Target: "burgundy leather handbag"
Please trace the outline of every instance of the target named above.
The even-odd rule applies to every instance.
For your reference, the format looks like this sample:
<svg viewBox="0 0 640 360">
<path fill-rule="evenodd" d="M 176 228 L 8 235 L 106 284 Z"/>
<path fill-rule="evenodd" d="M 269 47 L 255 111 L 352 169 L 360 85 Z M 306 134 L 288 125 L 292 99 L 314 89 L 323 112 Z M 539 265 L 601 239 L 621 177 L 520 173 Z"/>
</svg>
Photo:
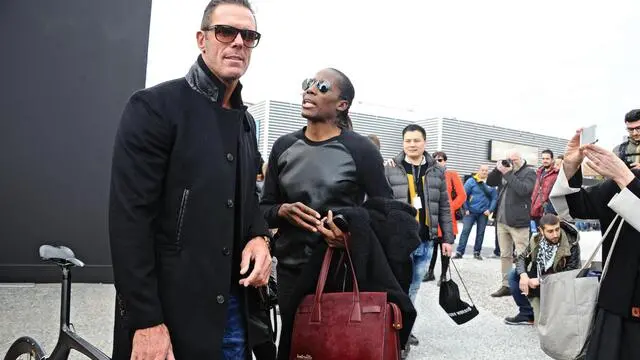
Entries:
<svg viewBox="0 0 640 360">
<path fill-rule="evenodd" d="M 329 247 L 325 254 L 315 294 L 306 296 L 298 307 L 294 322 L 290 360 L 400 360 L 400 348 L 399 331 L 402 327 L 402 317 L 399 307 L 395 304 L 387 302 L 387 294 L 383 292 L 360 292 L 347 244 L 345 250 L 350 267 L 353 281 L 353 292 L 324 293 L 325 286 L 334 249 Z"/>
</svg>

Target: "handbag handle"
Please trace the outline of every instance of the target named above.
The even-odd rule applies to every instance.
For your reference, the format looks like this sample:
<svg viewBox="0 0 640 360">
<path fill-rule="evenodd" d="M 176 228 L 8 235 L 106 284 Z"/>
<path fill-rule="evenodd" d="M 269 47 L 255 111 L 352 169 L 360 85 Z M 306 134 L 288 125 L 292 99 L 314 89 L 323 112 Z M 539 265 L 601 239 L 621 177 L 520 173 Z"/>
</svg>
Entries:
<svg viewBox="0 0 640 360">
<path fill-rule="evenodd" d="M 606 260 L 604 266 L 600 281 L 600 285 L 605 278 L 610 262 L 611 258 L 621 231 L 624 221 L 617 213 L 607 229 L 601 240 L 595 249 L 592 254 L 582 267 L 578 273 L 578 274 L 582 274 L 586 269 L 590 267 L 598 251 L 599 251 L 608 235 L 613 228 L 617 220 L 620 218 L 621 220 L 616 232 L 610 249 Z"/>
<path fill-rule="evenodd" d="M 459 277 L 465 291 L 471 302 L 474 307 L 476 305 L 475 304 L 470 294 L 462 277 L 453 259 L 449 259 L 449 263 L 452 264 L 458 276 Z M 447 265 L 447 269 L 449 273 L 449 278 L 452 279 L 451 267 Z M 446 278 L 446 272 L 445 274 L 445 280 Z"/>
<path fill-rule="evenodd" d="M 319 279 L 316 288 L 310 323 L 321 323 L 321 300 L 324 290 L 334 250 L 332 247 L 328 247 L 325 253 L 322 265 Z M 361 314 L 360 293 L 356 276 L 348 244 L 348 235 L 345 236 L 345 251 L 347 255 L 347 260 L 350 266 L 351 270 L 353 285 L 353 305 L 350 320 L 352 322 L 361 322 Z"/>
</svg>

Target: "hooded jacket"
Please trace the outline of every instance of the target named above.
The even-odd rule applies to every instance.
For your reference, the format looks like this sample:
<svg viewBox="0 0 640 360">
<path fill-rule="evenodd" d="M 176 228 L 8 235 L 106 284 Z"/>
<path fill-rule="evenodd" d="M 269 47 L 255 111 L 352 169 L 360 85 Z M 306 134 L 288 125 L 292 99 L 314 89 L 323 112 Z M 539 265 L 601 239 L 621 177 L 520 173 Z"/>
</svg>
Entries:
<svg viewBox="0 0 640 360">
<path fill-rule="evenodd" d="M 467 198 L 463 208 L 474 214 L 481 214 L 487 211 L 494 212 L 497 204 L 497 192 L 494 188 L 487 185 L 484 181 L 480 181 L 476 174 L 467 180 L 464 185 L 464 189 L 467 194 Z"/>
<path fill-rule="evenodd" d="M 556 273 L 564 271 L 579 269 L 581 266 L 581 262 L 579 241 L 580 235 L 576 228 L 566 222 L 561 221 L 561 233 L 558 248 L 554 258 L 552 267 L 546 272 L 542 271 L 541 275 Z M 538 267 L 537 258 L 541 241 L 546 241 L 543 234 L 539 233 L 533 235 L 529 244 L 525 251 L 518 256 L 516 262 L 516 271 L 519 276 L 526 272 L 529 278 L 538 278 Z M 539 288 L 531 289 L 529 297 L 539 297 Z"/>
</svg>

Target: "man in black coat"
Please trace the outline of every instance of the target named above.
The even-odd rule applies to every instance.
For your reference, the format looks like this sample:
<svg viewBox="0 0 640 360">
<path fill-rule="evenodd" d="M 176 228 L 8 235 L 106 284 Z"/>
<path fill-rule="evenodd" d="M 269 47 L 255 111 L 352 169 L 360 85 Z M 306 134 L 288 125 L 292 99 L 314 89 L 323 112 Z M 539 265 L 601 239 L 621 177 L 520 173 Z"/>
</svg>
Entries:
<svg viewBox="0 0 640 360">
<path fill-rule="evenodd" d="M 497 162 L 495 169 L 487 176 L 486 185 L 499 188 L 498 203 L 495 216 L 497 235 L 500 251 L 502 279 L 502 286 L 490 296 L 499 297 L 511 295 L 508 277 L 509 273 L 513 267 L 513 252 L 514 246 L 516 257 L 524 251 L 529 243 L 531 196 L 536 180 L 536 172 L 530 168 L 519 152 L 511 151 L 507 159 Z"/>
<path fill-rule="evenodd" d="M 603 235 L 613 222 L 613 227 L 605 239 L 602 248 L 602 264 L 607 269 L 599 290 L 597 307 L 585 360 L 623 360 L 640 359 L 640 279 L 640 217 L 638 211 L 640 207 L 640 169 L 629 169 L 623 160 L 612 152 L 593 144 L 580 146 L 580 129 L 568 143 L 562 168 L 550 196 L 551 201 L 560 216 L 568 220 L 579 219 L 588 219 L 599 220 Z M 589 159 L 588 165 L 606 179 L 591 187 L 582 187 L 582 164 L 585 157 Z M 620 221 L 614 221 L 618 215 L 625 221 L 621 228 Z M 610 264 L 605 264 L 610 255 Z M 619 238 L 613 244 L 617 233 Z"/>
<path fill-rule="evenodd" d="M 249 65 L 252 50 L 261 38 L 249 2 L 238 0 L 213 0 L 205 10 L 197 40 L 201 54 L 186 76 L 134 93 L 126 105 L 116 137 L 113 156 L 109 218 L 109 228 L 117 298 L 113 360 L 198 359 L 249 359 L 252 338 L 247 324 L 259 308 L 257 288 L 267 284 L 271 265 L 268 229 L 259 208 L 256 190 L 256 166 L 260 157 L 257 147 L 255 123 L 243 104 L 239 80 Z"/>
</svg>

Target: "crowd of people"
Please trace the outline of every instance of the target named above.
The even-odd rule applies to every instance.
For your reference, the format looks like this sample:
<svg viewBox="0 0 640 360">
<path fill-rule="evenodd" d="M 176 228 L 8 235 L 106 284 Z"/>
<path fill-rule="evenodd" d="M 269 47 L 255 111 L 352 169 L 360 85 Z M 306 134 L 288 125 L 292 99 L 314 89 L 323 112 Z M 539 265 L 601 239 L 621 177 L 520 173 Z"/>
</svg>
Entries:
<svg viewBox="0 0 640 360">
<path fill-rule="evenodd" d="M 551 150 L 542 153 L 542 166 L 536 170 L 514 150 L 492 168 L 483 164 L 463 185 L 460 175 L 447 167 L 448 156 L 442 152 L 426 153 L 426 129 L 412 123 L 397 136 L 404 148 L 395 158 L 383 160 L 376 139 L 355 133 L 349 115 L 356 89 L 344 72 L 329 67 L 302 82 L 301 116 L 307 125 L 276 140 L 266 162 L 258 151 L 255 122 L 243 104 L 241 79 L 250 64 L 252 51 L 261 39 L 252 7 L 247 0 L 213 0 L 206 6 L 196 39 L 200 54 L 186 76 L 134 93 L 125 107 L 115 141 L 112 164 L 109 227 L 117 299 L 113 360 L 234 359 L 289 359 L 295 313 L 303 296 L 313 292 L 319 271 L 318 262 L 327 247 L 344 249 L 350 234 L 333 220 L 340 213 L 372 228 L 367 242 L 384 256 L 367 256 L 356 240 L 349 246 L 357 260 L 360 289 L 384 289 L 400 308 L 405 326 L 399 334 L 403 359 L 421 341 L 410 332 L 419 317 L 414 306 L 422 281 L 434 280 L 435 257 L 441 253 L 444 272 L 450 257 L 463 258 L 472 227 L 477 227 L 473 257 L 479 260 L 486 223 L 495 222 L 502 277 L 501 287 L 491 296 L 513 296 L 520 313 L 504 320 L 511 324 L 534 324 L 537 318 L 540 277 L 581 266 L 577 230 L 563 219 L 597 219 L 605 228 L 618 213 L 626 221 L 611 261 L 610 274 L 603 283 L 587 359 L 640 359 L 635 342 L 640 336 L 640 222 L 637 211 L 640 201 L 640 110 L 630 111 L 625 120 L 630 139 L 614 153 L 592 144 L 580 146 L 579 131 L 569 143 L 563 162 L 556 162 Z M 275 282 L 282 325 L 277 351 L 269 315 L 269 282 Z M 582 188 L 580 167 L 585 157 L 606 180 L 593 188 Z M 350 284 L 337 274 L 327 286 L 334 291 L 344 291 Z M 613 239 L 606 239 L 603 255 L 607 257 Z M 464 224 L 454 251 L 459 219 Z"/>
</svg>

